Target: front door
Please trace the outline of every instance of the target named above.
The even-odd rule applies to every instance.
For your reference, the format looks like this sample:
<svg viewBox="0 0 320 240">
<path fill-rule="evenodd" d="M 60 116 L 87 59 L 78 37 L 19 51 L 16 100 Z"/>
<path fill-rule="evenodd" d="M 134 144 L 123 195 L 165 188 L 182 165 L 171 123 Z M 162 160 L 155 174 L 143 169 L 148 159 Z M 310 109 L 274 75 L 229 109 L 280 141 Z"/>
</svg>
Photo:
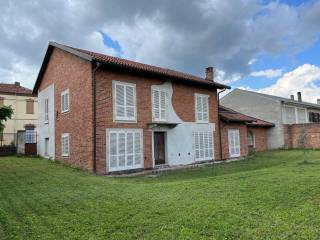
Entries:
<svg viewBox="0 0 320 240">
<path fill-rule="evenodd" d="M 155 165 L 165 164 L 165 133 L 163 132 L 154 132 L 154 153 Z"/>
</svg>

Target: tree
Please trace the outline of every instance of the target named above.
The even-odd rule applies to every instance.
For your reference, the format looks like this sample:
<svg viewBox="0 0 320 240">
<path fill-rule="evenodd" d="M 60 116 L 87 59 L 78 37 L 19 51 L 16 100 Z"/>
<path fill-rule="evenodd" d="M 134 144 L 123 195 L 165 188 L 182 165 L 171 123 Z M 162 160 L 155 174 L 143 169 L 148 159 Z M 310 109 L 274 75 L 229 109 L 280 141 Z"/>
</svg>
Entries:
<svg viewBox="0 0 320 240">
<path fill-rule="evenodd" d="M 4 106 L 0 107 L 0 132 L 4 132 L 3 131 L 5 127 L 5 126 L 4 122 L 11 118 L 13 114 L 13 110 L 11 106 Z"/>
<path fill-rule="evenodd" d="M 300 146 L 303 150 L 304 155 L 304 159 L 303 161 L 304 163 L 308 163 L 307 150 L 308 141 L 308 137 L 305 129 L 305 125 L 303 125 L 302 129 L 301 127 L 300 135 L 298 140 L 299 148 Z"/>
</svg>

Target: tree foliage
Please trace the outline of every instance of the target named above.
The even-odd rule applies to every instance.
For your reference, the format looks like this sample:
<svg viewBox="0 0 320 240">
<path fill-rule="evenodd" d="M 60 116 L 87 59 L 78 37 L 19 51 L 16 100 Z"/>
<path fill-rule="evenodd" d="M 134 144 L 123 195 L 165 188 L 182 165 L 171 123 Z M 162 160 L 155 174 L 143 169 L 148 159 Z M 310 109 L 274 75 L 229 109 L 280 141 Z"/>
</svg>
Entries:
<svg viewBox="0 0 320 240">
<path fill-rule="evenodd" d="M 1 107 L 0 108 L 0 132 L 2 132 L 3 131 L 5 127 L 4 122 L 11 118 L 13 114 L 13 110 L 11 106 L 3 106 Z"/>
</svg>

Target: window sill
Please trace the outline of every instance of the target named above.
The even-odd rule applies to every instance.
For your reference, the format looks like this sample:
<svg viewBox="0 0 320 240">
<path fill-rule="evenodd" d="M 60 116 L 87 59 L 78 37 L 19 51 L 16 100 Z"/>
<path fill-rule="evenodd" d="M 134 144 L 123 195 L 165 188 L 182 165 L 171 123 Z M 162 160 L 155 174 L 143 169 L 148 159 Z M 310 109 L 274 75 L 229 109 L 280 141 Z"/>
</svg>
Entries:
<svg viewBox="0 0 320 240">
<path fill-rule="evenodd" d="M 70 112 L 70 110 L 65 110 L 67 111 L 61 111 L 61 114 L 65 115 L 66 114 Z"/>
<path fill-rule="evenodd" d="M 49 124 L 49 121 L 48 120 L 43 123 L 45 124 Z"/>
<path fill-rule="evenodd" d="M 137 123 L 137 120 L 135 119 L 114 119 L 114 122 L 119 123 Z"/>
<path fill-rule="evenodd" d="M 208 121 L 196 121 L 196 123 L 203 124 L 208 124 L 210 122 Z"/>
</svg>

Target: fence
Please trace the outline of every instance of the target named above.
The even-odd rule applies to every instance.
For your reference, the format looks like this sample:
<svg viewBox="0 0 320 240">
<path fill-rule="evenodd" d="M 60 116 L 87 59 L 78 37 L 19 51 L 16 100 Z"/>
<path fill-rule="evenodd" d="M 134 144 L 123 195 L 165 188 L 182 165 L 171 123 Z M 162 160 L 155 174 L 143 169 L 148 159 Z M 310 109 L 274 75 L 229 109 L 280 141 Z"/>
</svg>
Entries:
<svg viewBox="0 0 320 240">
<path fill-rule="evenodd" d="M 24 131 L 19 131 L 16 133 L 0 133 L 0 156 L 12 155 L 16 154 L 35 155 L 37 154 L 37 134 L 35 131 L 25 130 L 27 131 L 22 130 Z"/>
</svg>

